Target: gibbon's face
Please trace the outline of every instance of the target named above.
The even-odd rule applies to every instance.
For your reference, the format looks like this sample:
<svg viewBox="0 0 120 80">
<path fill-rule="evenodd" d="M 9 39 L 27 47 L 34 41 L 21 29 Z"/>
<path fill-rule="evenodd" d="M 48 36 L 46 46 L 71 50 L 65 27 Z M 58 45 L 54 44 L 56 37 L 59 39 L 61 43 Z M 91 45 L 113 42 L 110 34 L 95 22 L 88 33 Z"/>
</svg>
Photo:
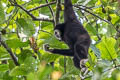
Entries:
<svg viewBox="0 0 120 80">
<path fill-rule="evenodd" d="M 62 41 L 61 34 L 61 32 L 60 31 L 56 29 L 54 32 L 55 37 L 60 41 Z"/>
</svg>

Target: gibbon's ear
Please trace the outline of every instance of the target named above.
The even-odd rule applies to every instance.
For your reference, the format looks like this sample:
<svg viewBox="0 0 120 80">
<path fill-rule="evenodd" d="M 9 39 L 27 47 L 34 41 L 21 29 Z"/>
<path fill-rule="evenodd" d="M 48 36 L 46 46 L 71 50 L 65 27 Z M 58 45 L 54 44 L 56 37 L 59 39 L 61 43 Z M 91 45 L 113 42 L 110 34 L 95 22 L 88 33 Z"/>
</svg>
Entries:
<svg viewBox="0 0 120 80">
<path fill-rule="evenodd" d="M 56 29 L 55 28 L 54 33 L 55 36 L 58 40 L 62 41 L 61 34 L 60 30 Z"/>
</svg>

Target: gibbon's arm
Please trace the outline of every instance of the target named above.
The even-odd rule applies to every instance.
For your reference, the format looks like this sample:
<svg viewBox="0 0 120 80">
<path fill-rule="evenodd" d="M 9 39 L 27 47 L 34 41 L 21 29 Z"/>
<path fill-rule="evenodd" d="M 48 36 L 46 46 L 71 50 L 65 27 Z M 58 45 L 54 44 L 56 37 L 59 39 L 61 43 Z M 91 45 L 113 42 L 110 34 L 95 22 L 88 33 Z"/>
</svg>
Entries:
<svg viewBox="0 0 120 80">
<path fill-rule="evenodd" d="M 49 45 L 47 44 L 44 45 L 44 50 L 55 54 L 58 54 L 66 56 L 74 56 L 74 52 L 73 54 L 72 50 L 68 49 L 49 49 Z"/>
<path fill-rule="evenodd" d="M 73 21 L 78 22 L 80 21 L 76 18 L 78 17 L 76 16 L 74 11 L 73 8 L 71 0 L 64 0 L 64 21 L 67 22 L 75 20 Z"/>
</svg>

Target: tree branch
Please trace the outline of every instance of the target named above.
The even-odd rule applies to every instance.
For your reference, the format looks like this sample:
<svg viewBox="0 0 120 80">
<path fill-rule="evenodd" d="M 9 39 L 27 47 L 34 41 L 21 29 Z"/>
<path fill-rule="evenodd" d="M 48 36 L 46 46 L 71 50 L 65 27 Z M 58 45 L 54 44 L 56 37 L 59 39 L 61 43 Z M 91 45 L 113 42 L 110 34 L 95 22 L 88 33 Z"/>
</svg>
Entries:
<svg viewBox="0 0 120 80">
<path fill-rule="evenodd" d="M 53 2 L 52 2 L 45 4 L 39 6 L 31 9 L 27 11 L 30 12 L 31 12 L 40 8 L 48 6 L 56 3 L 56 1 L 55 1 Z"/>
<path fill-rule="evenodd" d="M 88 10 L 75 5 L 72 5 L 75 7 L 81 10 L 83 10 L 88 13 L 89 13 L 94 16 L 100 19 L 101 20 L 102 20 L 110 24 L 112 24 L 110 22 L 106 20 L 95 14 L 89 11 Z"/>
<path fill-rule="evenodd" d="M 11 48 L 9 48 L 7 44 L 3 41 L 2 42 L 1 34 L 0 32 L 0 43 L 7 51 L 10 55 L 12 59 L 16 66 L 20 66 L 19 65 L 17 58 L 12 51 Z"/>
<path fill-rule="evenodd" d="M 47 21 L 52 22 L 54 21 L 49 19 L 45 18 L 47 19 L 43 18 L 37 18 L 34 16 L 21 6 L 19 5 L 15 5 L 17 6 L 23 10 L 30 16 L 31 16 L 32 19 L 36 21 Z"/>
<path fill-rule="evenodd" d="M 83 8 L 92 10 L 93 7 L 89 7 L 82 5 L 80 5 L 76 4 L 78 5 L 75 4 L 74 6 L 81 6 Z"/>
<path fill-rule="evenodd" d="M 19 4 L 18 5 L 16 1 L 14 2 L 10 0 L 9 0 L 11 4 L 18 7 L 24 11 L 35 21 L 44 21 L 53 22 L 53 20 L 46 18 L 37 18 L 32 14 L 20 5 Z"/>
</svg>

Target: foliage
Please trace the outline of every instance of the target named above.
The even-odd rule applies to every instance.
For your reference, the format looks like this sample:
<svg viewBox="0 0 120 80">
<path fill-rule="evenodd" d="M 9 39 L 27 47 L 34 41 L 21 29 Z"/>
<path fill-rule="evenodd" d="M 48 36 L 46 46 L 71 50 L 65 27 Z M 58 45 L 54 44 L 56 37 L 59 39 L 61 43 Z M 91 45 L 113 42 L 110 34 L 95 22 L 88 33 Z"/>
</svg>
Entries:
<svg viewBox="0 0 120 80">
<path fill-rule="evenodd" d="M 56 7 L 56 3 L 39 8 L 37 10 L 29 11 L 41 5 L 47 4 L 46 0 L 0 0 L 0 80 L 55 80 L 79 80 L 81 79 L 80 75 L 81 71 L 75 68 L 72 61 L 72 58 L 48 53 L 43 50 L 43 45 L 47 43 L 49 43 L 51 48 L 69 48 L 63 43 L 65 42 L 60 42 L 54 37 L 53 32 L 54 24 L 55 23 L 50 20 L 53 20 L 55 16 Z M 74 9 L 78 17 L 91 36 L 92 42 L 92 43 L 89 50 L 89 61 L 85 64 L 88 68 L 89 72 L 84 76 L 84 80 L 120 80 L 120 8 L 120 0 L 72 0 L 74 6 L 75 4 Z M 20 65 L 16 65 L 11 54 L 11 53 L 17 57 L 17 61 Z M 61 11 L 60 16 L 60 21 L 62 24 L 63 20 L 63 11 Z M 50 8 L 51 7 L 54 13 L 52 17 Z M 49 2 L 52 2 L 57 0 L 49 0 Z M 7 45 L 5 48 L 4 44 Z"/>
</svg>

